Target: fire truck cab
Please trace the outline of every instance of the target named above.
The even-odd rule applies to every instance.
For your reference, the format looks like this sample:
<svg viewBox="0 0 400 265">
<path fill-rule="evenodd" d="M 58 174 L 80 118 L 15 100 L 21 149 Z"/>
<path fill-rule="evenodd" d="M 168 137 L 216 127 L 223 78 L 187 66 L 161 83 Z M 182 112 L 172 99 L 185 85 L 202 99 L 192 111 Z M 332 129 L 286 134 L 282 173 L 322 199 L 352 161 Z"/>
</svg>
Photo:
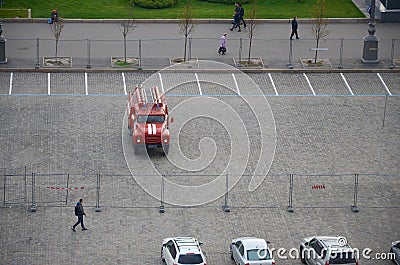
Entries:
<svg viewBox="0 0 400 265">
<path fill-rule="evenodd" d="M 145 90 L 138 86 L 136 86 L 134 92 L 130 92 L 128 96 L 128 103 L 127 107 L 128 119 L 128 128 L 132 136 L 134 149 L 134 153 L 137 154 L 149 148 L 163 148 L 164 153 L 168 155 L 170 140 L 168 108 L 165 95 L 160 94 L 158 87 L 151 88 L 151 94 L 152 102 L 148 102 Z"/>
</svg>

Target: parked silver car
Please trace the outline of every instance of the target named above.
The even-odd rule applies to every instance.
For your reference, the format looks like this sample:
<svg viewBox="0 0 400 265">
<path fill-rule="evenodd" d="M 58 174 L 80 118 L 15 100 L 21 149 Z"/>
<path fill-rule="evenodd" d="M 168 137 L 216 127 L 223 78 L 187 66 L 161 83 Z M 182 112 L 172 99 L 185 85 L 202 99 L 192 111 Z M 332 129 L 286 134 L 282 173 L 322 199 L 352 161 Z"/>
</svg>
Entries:
<svg viewBox="0 0 400 265">
<path fill-rule="evenodd" d="M 400 265 L 400 240 L 398 241 L 392 242 L 391 245 L 390 252 L 395 254 L 394 255 L 392 261 L 398 265 Z"/>
<path fill-rule="evenodd" d="M 354 265 L 358 265 L 358 260 L 355 254 L 356 254 L 347 242 L 346 238 L 339 236 L 316 236 L 314 237 L 308 237 L 303 239 L 300 244 L 300 251 L 301 259 L 302 263 L 310 265 L 330 264 Z"/>
<path fill-rule="evenodd" d="M 230 247 L 231 259 L 235 261 L 236 264 L 241 265 L 274 265 L 276 264 L 268 245 L 270 242 L 260 238 L 250 237 L 243 237 L 232 240 Z"/>
</svg>

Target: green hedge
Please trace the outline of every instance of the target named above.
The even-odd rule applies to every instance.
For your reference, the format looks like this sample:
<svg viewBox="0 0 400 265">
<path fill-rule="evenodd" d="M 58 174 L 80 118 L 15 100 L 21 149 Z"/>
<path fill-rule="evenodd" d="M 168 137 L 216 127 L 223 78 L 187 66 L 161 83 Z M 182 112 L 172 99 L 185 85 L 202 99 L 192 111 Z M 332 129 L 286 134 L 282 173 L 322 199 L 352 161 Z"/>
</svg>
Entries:
<svg viewBox="0 0 400 265">
<path fill-rule="evenodd" d="M 138 6 L 143 8 L 154 9 L 160 9 L 175 6 L 173 5 L 177 4 L 177 0 L 132 0 L 132 3 Z"/>
<path fill-rule="evenodd" d="M 213 3 L 230 4 L 234 4 L 236 2 L 243 4 L 249 3 L 251 1 L 249 0 L 235 0 L 237 1 L 233 0 L 201 0 L 203 1 Z"/>
</svg>

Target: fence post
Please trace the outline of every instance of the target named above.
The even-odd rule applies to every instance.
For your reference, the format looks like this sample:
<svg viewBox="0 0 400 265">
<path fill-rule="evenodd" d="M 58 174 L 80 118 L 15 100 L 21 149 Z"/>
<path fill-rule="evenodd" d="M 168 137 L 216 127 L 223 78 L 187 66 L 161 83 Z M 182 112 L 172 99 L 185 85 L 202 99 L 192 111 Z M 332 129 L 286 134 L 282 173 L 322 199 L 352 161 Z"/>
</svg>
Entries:
<svg viewBox="0 0 400 265">
<path fill-rule="evenodd" d="M 341 69 L 343 68 L 343 63 L 342 65 L 343 61 L 342 63 L 343 55 L 343 38 L 341 38 L 340 49 L 340 59 L 338 68 Z"/>
<path fill-rule="evenodd" d="M 394 59 L 395 43 L 395 39 L 392 39 L 392 43 L 391 58 L 391 62 L 390 69 L 394 69 L 395 67 Z"/>
<path fill-rule="evenodd" d="M 292 200 L 293 186 L 293 174 L 289 174 L 289 200 L 288 204 L 287 209 L 288 212 L 292 212 L 294 211 L 293 208 Z"/>
<path fill-rule="evenodd" d="M 224 212 L 230 212 L 230 207 L 228 205 L 228 199 L 229 183 L 229 176 L 227 172 L 226 177 L 226 187 L 225 198 L 225 202 L 223 208 Z"/>
<path fill-rule="evenodd" d="M 88 62 L 86 68 L 91 68 L 90 57 L 90 50 L 91 48 L 90 41 L 91 40 L 87 39 L 87 54 Z"/>
<path fill-rule="evenodd" d="M 95 212 L 101 212 L 100 203 L 100 183 L 101 179 L 100 174 L 99 172 L 98 174 L 96 174 L 97 179 L 96 188 L 96 203 Z"/>
<path fill-rule="evenodd" d="M 3 192 L 3 206 L 5 206 L 6 198 L 6 175 L 3 175 L 4 179 Z"/>
<path fill-rule="evenodd" d="M 39 38 L 36 38 L 36 43 L 37 49 L 36 56 L 37 54 L 36 58 L 37 56 L 36 60 L 35 69 L 38 69 L 40 66 L 40 60 L 39 56 L 40 58 L 39 53 L 40 52 L 39 45 Z"/>
<path fill-rule="evenodd" d="M 68 205 L 68 201 L 69 189 L 69 182 L 70 176 L 71 175 L 67 174 L 67 178 L 66 189 L 66 197 L 65 204 Z"/>
<path fill-rule="evenodd" d="M 354 177 L 354 196 L 353 205 L 351 207 L 352 212 L 359 212 L 359 210 L 357 206 L 358 194 L 358 174 L 355 174 Z"/>
<path fill-rule="evenodd" d="M 27 195 L 27 166 L 25 166 L 24 169 L 24 198 L 25 204 L 27 207 L 28 202 Z"/>
<path fill-rule="evenodd" d="M 289 69 L 293 69 L 292 60 L 292 45 L 293 47 L 292 41 L 294 40 L 290 39 L 289 52 L 289 61 L 287 65 L 287 66 Z"/>
<path fill-rule="evenodd" d="M 161 183 L 161 189 L 160 200 L 159 213 L 163 213 L 165 212 L 164 201 L 163 203 L 164 199 L 164 176 L 162 173 L 161 178 L 162 176 Z"/>
<path fill-rule="evenodd" d="M 37 208 L 37 205 L 35 203 L 35 173 L 32 173 L 32 199 L 30 209 L 31 212 L 36 212 Z"/>
<path fill-rule="evenodd" d="M 139 64 L 138 69 L 141 70 L 142 68 L 141 64 L 142 62 L 142 48 L 141 39 L 139 39 Z"/>
</svg>

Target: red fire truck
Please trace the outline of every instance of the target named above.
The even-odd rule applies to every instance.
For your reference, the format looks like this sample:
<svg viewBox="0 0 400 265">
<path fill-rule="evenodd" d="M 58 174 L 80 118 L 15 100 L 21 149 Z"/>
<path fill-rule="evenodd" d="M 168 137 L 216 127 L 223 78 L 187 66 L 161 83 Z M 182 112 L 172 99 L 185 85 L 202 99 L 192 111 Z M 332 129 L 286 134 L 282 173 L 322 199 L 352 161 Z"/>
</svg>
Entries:
<svg viewBox="0 0 400 265">
<path fill-rule="evenodd" d="M 147 96 L 144 89 L 138 86 L 136 86 L 134 92 L 129 92 L 127 109 L 128 115 L 128 128 L 131 133 L 134 147 L 134 153 L 137 154 L 149 148 L 163 148 L 163 153 L 168 154 L 170 141 L 169 122 L 168 109 L 165 95 L 160 94 L 158 87 L 151 88 L 151 102 L 148 102 Z"/>
</svg>

